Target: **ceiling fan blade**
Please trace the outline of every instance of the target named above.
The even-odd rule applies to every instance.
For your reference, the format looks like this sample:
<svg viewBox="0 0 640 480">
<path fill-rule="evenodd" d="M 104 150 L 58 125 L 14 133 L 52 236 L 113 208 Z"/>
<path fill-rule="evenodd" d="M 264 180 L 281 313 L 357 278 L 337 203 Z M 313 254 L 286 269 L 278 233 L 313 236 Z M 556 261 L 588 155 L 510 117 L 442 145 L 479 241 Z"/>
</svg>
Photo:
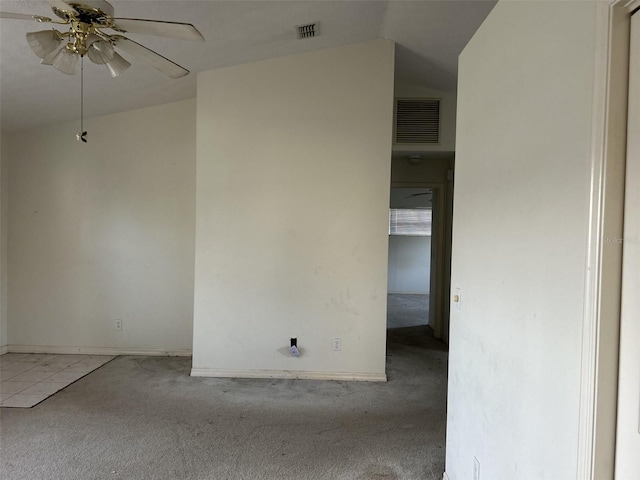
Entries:
<svg viewBox="0 0 640 480">
<path fill-rule="evenodd" d="M 74 15 L 78 13 L 75 9 L 64 1 L 62 0 L 46 0 L 46 4 L 47 2 L 51 7 L 55 7 L 60 10 Z"/>
<path fill-rule="evenodd" d="M 138 19 L 120 18 L 113 19 L 115 28 L 124 32 L 146 34 L 201 42 L 205 39 L 200 32 L 191 24 L 186 23 L 159 21 Z"/>
<path fill-rule="evenodd" d="M 50 22 L 53 20 L 50 18 L 37 15 L 25 14 L 5 12 L 0 12 L 0 18 L 13 19 L 38 21 L 36 22 L 45 23 Z"/>
<path fill-rule="evenodd" d="M 189 71 L 174 62 L 146 47 L 130 39 L 120 36 L 112 36 L 115 46 L 145 61 L 150 65 L 171 78 L 178 78 L 188 75 Z"/>
</svg>

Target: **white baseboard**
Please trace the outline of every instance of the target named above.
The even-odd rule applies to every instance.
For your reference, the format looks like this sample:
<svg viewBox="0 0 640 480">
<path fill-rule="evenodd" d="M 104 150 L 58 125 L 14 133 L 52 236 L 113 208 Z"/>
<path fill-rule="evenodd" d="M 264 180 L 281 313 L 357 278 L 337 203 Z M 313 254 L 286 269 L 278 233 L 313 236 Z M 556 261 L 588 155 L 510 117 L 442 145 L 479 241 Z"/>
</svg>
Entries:
<svg viewBox="0 0 640 480">
<path fill-rule="evenodd" d="M 449 478 L 446 472 L 444 472 L 443 475 L 443 480 L 449 480 Z"/>
<path fill-rule="evenodd" d="M 8 345 L 2 345 L 4 346 L 0 346 L 0 355 L 2 355 L 9 352 L 8 347 Z"/>
<path fill-rule="evenodd" d="M 226 370 L 203 368 L 191 368 L 191 376 L 198 377 L 239 378 L 266 378 L 289 379 L 328 380 L 353 381 L 380 382 L 386 382 L 387 378 L 385 374 L 356 373 L 334 372 L 293 371 L 287 370 Z"/>
<path fill-rule="evenodd" d="M 192 356 L 192 350 L 188 349 L 173 350 L 167 349 L 151 349 L 118 347 L 90 347 L 70 346 L 16 345 L 8 345 L 7 350 L 3 353 L 33 353 L 56 354 L 78 354 L 101 355 L 127 355 L 150 356 Z"/>
</svg>

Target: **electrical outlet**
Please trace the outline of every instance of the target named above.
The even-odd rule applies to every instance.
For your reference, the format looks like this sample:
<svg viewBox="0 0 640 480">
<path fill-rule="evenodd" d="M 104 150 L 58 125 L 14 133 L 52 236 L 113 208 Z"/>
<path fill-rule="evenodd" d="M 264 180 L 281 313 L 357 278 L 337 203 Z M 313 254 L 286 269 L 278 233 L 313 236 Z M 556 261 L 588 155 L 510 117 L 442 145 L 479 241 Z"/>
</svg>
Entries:
<svg viewBox="0 0 640 480">
<path fill-rule="evenodd" d="M 116 319 L 115 322 L 114 326 L 116 330 L 121 331 L 123 327 L 123 323 L 121 319 Z"/>
<path fill-rule="evenodd" d="M 474 459 L 473 478 L 473 480 L 480 480 L 480 465 L 479 461 L 475 456 Z"/>
<path fill-rule="evenodd" d="M 342 347 L 342 342 L 341 338 L 334 338 L 333 341 L 333 351 L 341 351 Z"/>
</svg>

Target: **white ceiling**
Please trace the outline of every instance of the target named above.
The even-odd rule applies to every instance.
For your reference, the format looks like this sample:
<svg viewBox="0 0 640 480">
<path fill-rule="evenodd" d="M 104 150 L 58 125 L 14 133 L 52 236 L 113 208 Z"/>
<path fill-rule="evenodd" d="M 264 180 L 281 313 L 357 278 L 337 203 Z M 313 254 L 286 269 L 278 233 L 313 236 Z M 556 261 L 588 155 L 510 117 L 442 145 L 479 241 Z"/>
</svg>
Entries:
<svg viewBox="0 0 640 480">
<path fill-rule="evenodd" d="M 147 65 L 124 54 L 134 65 L 117 79 L 112 79 L 105 67 L 85 62 L 85 116 L 90 117 L 195 97 L 197 72 L 281 56 L 375 39 L 381 37 L 396 41 L 396 83 L 409 82 L 440 91 L 455 91 L 458 55 L 494 5 L 496 0 L 392 1 L 345 0 L 335 1 L 157 0 L 109 0 L 115 9 L 115 17 L 155 19 L 193 23 L 202 33 L 207 41 L 199 43 L 132 34 L 128 36 L 189 69 L 191 74 L 181 79 L 171 80 Z M 80 75 L 68 76 L 40 63 L 28 46 L 25 37 L 26 32 L 48 29 L 47 25 L 29 21 L 0 19 L 0 124 L 2 129 L 11 130 L 79 118 Z M 0 11 L 54 16 L 48 5 L 41 0 L 1 0 Z M 294 26 L 318 21 L 319 37 L 297 41 Z"/>
</svg>

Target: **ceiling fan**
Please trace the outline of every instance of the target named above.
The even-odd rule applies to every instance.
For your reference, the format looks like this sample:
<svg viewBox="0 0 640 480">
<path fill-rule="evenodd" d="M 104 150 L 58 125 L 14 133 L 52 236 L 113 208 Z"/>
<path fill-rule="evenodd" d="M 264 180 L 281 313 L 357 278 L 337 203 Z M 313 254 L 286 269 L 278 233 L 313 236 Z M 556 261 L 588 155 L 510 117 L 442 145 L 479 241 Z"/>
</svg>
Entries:
<svg viewBox="0 0 640 480">
<path fill-rule="evenodd" d="M 191 24 L 178 22 L 123 18 L 114 18 L 114 7 L 105 0 L 45 0 L 57 18 L 53 19 L 45 16 L 17 13 L 0 12 L 0 18 L 35 21 L 39 23 L 47 23 L 69 26 L 65 32 L 54 29 L 26 33 L 27 43 L 36 55 L 41 58 L 41 64 L 49 65 L 66 74 L 73 75 L 80 60 L 81 66 L 81 74 L 83 74 L 83 60 L 86 55 L 93 63 L 106 66 L 113 78 L 117 77 L 130 67 L 131 63 L 121 56 L 117 50 L 127 53 L 144 61 L 159 71 L 174 79 L 182 77 L 190 73 L 187 69 L 139 43 L 125 37 L 122 33 L 146 34 L 192 41 L 204 41 L 202 34 Z M 81 132 L 76 136 L 86 144 L 86 135 L 81 126 Z M 104 30 L 110 30 L 116 33 L 109 33 Z"/>
<path fill-rule="evenodd" d="M 158 70 L 172 78 L 179 78 L 188 74 L 188 70 L 154 51 L 136 42 L 121 35 L 121 33 L 140 33 L 193 41 L 204 41 L 203 35 L 192 25 L 186 23 L 124 18 L 114 18 L 114 7 L 105 0 L 46 0 L 57 19 L 36 15 L 16 13 L 0 12 L 0 18 L 25 20 L 69 26 L 68 31 L 62 32 L 55 29 L 26 33 L 27 42 L 36 55 L 42 59 L 41 64 L 52 65 L 61 72 L 71 75 L 74 74 L 78 60 L 86 55 L 94 63 L 107 66 L 114 79 L 132 65 L 116 52 L 116 48 L 139 58 Z M 103 30 L 114 30 L 116 34 L 109 34 Z"/>
</svg>

